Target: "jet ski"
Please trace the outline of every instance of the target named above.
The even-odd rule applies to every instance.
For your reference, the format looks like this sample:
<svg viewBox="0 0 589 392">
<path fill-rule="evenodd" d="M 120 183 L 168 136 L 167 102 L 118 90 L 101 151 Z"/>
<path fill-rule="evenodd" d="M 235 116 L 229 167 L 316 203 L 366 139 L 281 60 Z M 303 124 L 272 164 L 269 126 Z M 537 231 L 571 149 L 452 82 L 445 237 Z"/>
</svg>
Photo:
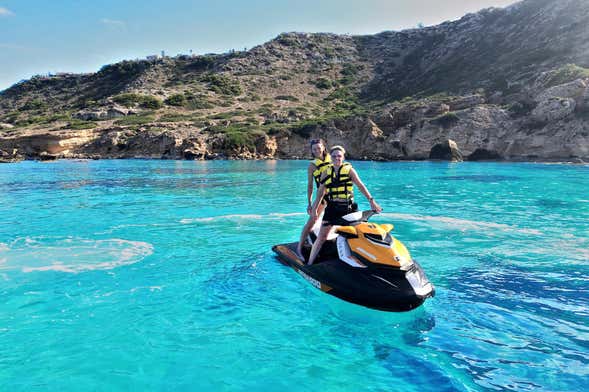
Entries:
<svg viewBox="0 0 589 392">
<path fill-rule="evenodd" d="M 435 295 L 435 288 L 428 279 L 420 265 L 413 259 L 404 245 L 390 234 L 393 224 L 379 224 L 368 222 L 369 218 L 376 213 L 372 211 L 357 211 L 344 216 L 341 226 L 335 226 L 335 232 L 324 244 L 314 264 L 309 265 L 296 254 L 297 242 L 276 245 L 272 248 L 282 263 L 291 267 L 313 286 L 327 293 L 349 302 L 378 310 L 396 312 L 408 311 L 419 307 L 426 299 Z M 319 225 L 316 225 L 309 236 L 304 251 L 304 257 L 308 258 L 310 246 L 318 234 Z"/>
</svg>

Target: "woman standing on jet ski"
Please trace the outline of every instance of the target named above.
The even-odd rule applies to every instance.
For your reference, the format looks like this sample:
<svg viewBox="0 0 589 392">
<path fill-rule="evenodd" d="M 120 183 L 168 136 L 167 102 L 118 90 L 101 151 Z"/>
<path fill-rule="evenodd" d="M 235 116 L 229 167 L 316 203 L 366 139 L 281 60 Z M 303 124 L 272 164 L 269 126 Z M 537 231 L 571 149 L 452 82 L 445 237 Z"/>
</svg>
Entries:
<svg viewBox="0 0 589 392">
<path fill-rule="evenodd" d="M 383 210 L 370 194 L 368 190 L 361 180 L 356 172 L 348 162 L 344 162 L 345 156 L 345 149 L 340 146 L 333 146 L 330 150 L 332 163 L 321 177 L 321 184 L 317 192 L 316 198 L 311 208 L 311 218 L 316 220 L 319 215 L 318 210 L 320 204 L 324 198 L 327 200 L 322 226 L 316 241 L 313 244 L 308 263 L 309 265 L 313 264 L 323 244 L 327 238 L 334 225 L 338 224 L 342 217 L 356 210 L 358 206 L 354 203 L 353 196 L 353 185 L 356 185 L 361 192 L 370 202 L 371 209 L 377 212 L 381 212 Z"/>
<path fill-rule="evenodd" d="M 314 184 L 314 182 L 318 189 L 320 185 L 320 180 L 327 169 L 331 164 L 331 160 L 330 156 L 327 152 L 324 141 L 321 139 L 312 139 L 310 142 L 311 152 L 314 158 L 309 164 L 307 172 L 308 181 L 307 184 L 307 197 L 308 201 L 307 212 L 310 216 L 301 233 L 299 242 L 297 248 L 297 253 L 302 260 L 302 247 L 311 229 L 325 208 L 327 203 L 323 200 L 322 200 L 317 209 L 317 213 L 313 217 L 312 210 L 312 199 Z"/>
</svg>

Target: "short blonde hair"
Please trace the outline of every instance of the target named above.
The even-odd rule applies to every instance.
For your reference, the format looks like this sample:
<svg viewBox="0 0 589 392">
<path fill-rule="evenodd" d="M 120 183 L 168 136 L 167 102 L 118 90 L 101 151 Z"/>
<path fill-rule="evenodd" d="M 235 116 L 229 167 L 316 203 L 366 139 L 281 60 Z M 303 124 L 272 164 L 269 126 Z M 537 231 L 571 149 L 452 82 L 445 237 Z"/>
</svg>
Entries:
<svg viewBox="0 0 589 392">
<path fill-rule="evenodd" d="M 345 149 L 340 145 L 335 145 L 337 146 L 332 146 L 330 149 L 330 155 L 333 151 L 338 150 L 339 150 L 344 154 L 346 153 Z"/>
</svg>

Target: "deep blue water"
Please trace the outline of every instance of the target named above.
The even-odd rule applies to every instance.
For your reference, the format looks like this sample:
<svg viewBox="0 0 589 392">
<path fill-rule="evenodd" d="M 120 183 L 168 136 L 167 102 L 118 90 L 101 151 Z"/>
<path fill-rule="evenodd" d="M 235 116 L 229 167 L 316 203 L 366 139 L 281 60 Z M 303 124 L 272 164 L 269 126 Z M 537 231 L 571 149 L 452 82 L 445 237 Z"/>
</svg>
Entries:
<svg viewBox="0 0 589 392">
<path fill-rule="evenodd" d="M 397 163 L 352 162 L 384 211 L 375 221 L 395 224 L 394 235 L 405 243 L 437 288 L 437 295 L 415 311 L 400 314 L 380 312 L 353 305 L 320 292 L 274 258 L 271 245 L 295 240 L 305 220 L 305 161 L 221 161 L 205 162 L 121 160 L 117 161 L 60 161 L 52 163 L 25 162 L 0 166 L 0 390 L 15 391 L 45 390 L 74 391 L 152 390 L 443 391 L 589 391 L 589 166 L 536 164 L 403 162 Z"/>
</svg>

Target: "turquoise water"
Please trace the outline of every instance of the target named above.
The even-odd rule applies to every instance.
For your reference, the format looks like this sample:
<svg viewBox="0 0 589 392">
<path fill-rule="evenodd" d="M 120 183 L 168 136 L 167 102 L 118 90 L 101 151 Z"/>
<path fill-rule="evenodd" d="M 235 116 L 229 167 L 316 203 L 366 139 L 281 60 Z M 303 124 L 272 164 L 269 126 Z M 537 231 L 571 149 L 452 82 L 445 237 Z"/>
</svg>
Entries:
<svg viewBox="0 0 589 392">
<path fill-rule="evenodd" d="M 477 163 L 454 164 L 423 162 L 380 163 L 354 162 L 360 175 L 385 211 L 375 221 L 395 223 L 395 235 L 405 243 L 437 288 L 437 295 L 417 310 L 401 314 L 380 312 L 349 304 L 317 290 L 273 257 L 271 245 L 296 239 L 305 220 L 305 161 L 209 162 L 124 160 L 5 164 L 0 168 L 0 389 L 14 391 L 212 390 L 383 391 L 586 391 L 589 387 L 589 167 L 568 165 Z"/>
</svg>

